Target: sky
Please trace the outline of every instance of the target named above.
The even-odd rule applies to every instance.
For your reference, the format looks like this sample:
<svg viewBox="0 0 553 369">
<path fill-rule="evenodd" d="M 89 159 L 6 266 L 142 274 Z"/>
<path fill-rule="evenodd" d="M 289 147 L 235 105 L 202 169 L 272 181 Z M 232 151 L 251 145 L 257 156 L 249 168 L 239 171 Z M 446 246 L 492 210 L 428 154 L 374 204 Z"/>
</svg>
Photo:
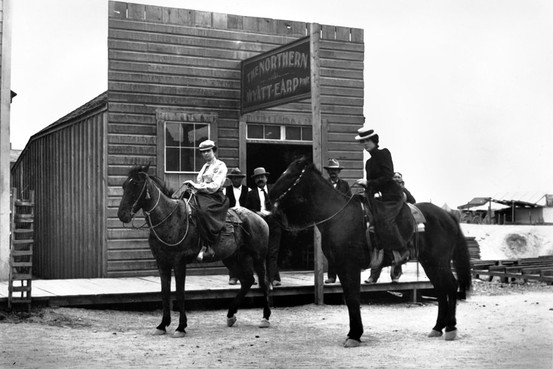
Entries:
<svg viewBox="0 0 553 369">
<path fill-rule="evenodd" d="M 364 73 L 365 89 L 364 113 L 367 124 L 379 132 L 381 145 L 392 152 L 395 169 L 403 173 L 406 186 L 419 201 L 430 201 L 438 205 L 458 206 L 475 197 L 487 197 L 515 191 L 540 191 L 553 194 L 553 52 L 553 2 L 546 0 L 360 0 L 318 1 L 205 0 L 201 2 L 185 0 L 133 0 L 138 3 L 359 28 L 364 29 L 365 49 Z M 18 94 L 11 106 L 11 141 L 13 149 L 23 149 L 31 135 L 107 90 L 107 0 L 12 0 L 12 89 Z"/>
</svg>

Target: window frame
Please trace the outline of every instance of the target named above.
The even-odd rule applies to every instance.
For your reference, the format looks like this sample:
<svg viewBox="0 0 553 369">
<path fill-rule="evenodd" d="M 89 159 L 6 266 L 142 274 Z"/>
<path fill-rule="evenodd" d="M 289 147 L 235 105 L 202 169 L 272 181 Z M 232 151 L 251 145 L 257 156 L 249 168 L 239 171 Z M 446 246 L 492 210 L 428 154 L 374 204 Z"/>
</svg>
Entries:
<svg viewBox="0 0 553 369">
<path fill-rule="evenodd" d="M 157 174 L 161 179 L 166 175 L 185 175 L 183 176 L 195 175 L 199 172 L 201 168 L 194 168 L 198 171 L 166 171 L 166 127 L 167 123 L 175 124 L 176 123 L 206 124 L 208 128 L 208 139 L 217 142 L 218 122 L 218 114 L 210 111 L 168 110 L 156 110 L 157 132 Z"/>
</svg>

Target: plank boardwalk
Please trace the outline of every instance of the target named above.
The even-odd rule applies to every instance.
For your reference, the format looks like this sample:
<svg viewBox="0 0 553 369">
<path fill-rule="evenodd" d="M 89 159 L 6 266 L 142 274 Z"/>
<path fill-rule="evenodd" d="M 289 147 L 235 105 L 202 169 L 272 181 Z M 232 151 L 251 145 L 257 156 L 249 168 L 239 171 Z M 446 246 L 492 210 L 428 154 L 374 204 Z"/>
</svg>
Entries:
<svg viewBox="0 0 553 369">
<path fill-rule="evenodd" d="M 68 279 L 33 279 L 33 302 L 55 306 L 72 306 L 119 303 L 131 303 L 160 301 L 160 281 L 158 276 L 142 276 L 144 277 L 124 278 Z M 233 286 L 228 285 L 228 275 L 199 275 L 186 277 L 186 298 L 193 300 L 205 300 L 234 297 L 240 285 Z M 404 265 L 404 273 L 399 283 L 391 283 L 387 267 L 383 271 L 380 281 L 373 285 L 362 284 L 362 292 L 381 291 L 414 291 L 433 288 L 422 268 L 414 262 L 410 262 Z M 273 292 L 273 296 L 314 295 L 314 276 L 313 272 L 281 272 L 282 286 L 276 287 Z M 8 291 L 8 281 L 0 281 L 0 304 L 4 305 L 7 301 Z M 341 283 L 326 284 L 324 290 L 325 294 L 342 293 Z M 247 296 L 261 296 L 261 292 L 255 286 Z M 368 279 L 369 274 L 368 270 L 361 274 L 362 280 Z M 172 279 L 172 292 L 176 289 Z"/>
</svg>

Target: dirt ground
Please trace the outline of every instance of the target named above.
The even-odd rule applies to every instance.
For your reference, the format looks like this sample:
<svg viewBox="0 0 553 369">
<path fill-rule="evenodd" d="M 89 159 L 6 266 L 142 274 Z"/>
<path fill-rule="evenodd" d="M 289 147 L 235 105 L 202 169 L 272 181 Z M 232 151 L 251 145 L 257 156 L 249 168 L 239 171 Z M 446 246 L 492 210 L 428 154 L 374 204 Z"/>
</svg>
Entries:
<svg viewBox="0 0 553 369">
<path fill-rule="evenodd" d="M 238 312 L 238 321 L 234 327 L 227 328 L 225 310 L 190 311 L 186 338 L 149 335 L 161 318 L 161 311 L 92 310 L 76 308 L 38 308 L 30 314 L 0 314 L 0 368 L 7 368 L 173 368 L 202 367 L 243 368 L 358 368 L 546 368 L 553 369 L 553 287 L 538 283 L 518 284 L 505 284 L 476 281 L 471 299 L 458 303 L 458 341 L 446 341 L 442 338 L 426 338 L 436 319 L 437 307 L 435 301 L 427 300 L 417 304 L 374 301 L 361 305 L 365 331 L 361 347 L 346 350 L 342 346 L 347 331 L 348 315 L 345 305 L 307 305 L 274 309 L 269 329 L 260 329 L 261 309 L 245 309 Z M 172 330 L 176 327 L 177 313 L 173 312 Z"/>
</svg>

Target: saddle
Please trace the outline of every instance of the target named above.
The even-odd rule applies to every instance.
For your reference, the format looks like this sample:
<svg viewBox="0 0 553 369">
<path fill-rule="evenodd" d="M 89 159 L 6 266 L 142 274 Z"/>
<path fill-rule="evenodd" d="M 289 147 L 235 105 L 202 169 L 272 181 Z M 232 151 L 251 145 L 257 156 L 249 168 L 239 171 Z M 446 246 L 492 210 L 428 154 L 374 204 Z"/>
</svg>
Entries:
<svg viewBox="0 0 553 369">
<path fill-rule="evenodd" d="M 215 258 L 220 259 L 224 259 L 234 252 L 235 244 L 237 243 L 236 236 L 236 230 L 243 223 L 242 218 L 244 212 L 244 208 L 229 208 L 226 213 L 225 224 L 220 232 L 216 242 L 206 251 L 198 261 L 214 261 Z"/>
<path fill-rule="evenodd" d="M 384 258 L 384 249 L 378 247 L 374 244 L 375 234 L 374 222 L 375 223 L 374 215 L 365 202 L 361 201 L 366 227 L 366 237 L 370 252 L 370 268 L 376 268 L 382 265 Z M 426 220 L 423 214 L 415 205 L 408 203 L 402 203 L 398 209 L 396 204 L 397 214 L 395 219 L 398 219 L 401 215 L 402 210 L 406 206 L 410 210 L 410 214 L 416 227 L 415 233 L 424 232 Z M 408 239 L 407 244 L 411 256 L 415 254 L 415 247 L 412 242 Z M 400 253 L 396 250 L 391 250 L 394 259 L 400 259 Z M 380 203 L 376 205 L 383 207 L 387 206 L 390 208 L 394 206 Z M 393 219 L 388 219 L 383 222 L 390 221 L 396 221 Z M 382 226 L 382 221 L 379 221 L 381 228 Z M 400 263 L 402 263 L 410 259 L 408 258 Z"/>
</svg>

